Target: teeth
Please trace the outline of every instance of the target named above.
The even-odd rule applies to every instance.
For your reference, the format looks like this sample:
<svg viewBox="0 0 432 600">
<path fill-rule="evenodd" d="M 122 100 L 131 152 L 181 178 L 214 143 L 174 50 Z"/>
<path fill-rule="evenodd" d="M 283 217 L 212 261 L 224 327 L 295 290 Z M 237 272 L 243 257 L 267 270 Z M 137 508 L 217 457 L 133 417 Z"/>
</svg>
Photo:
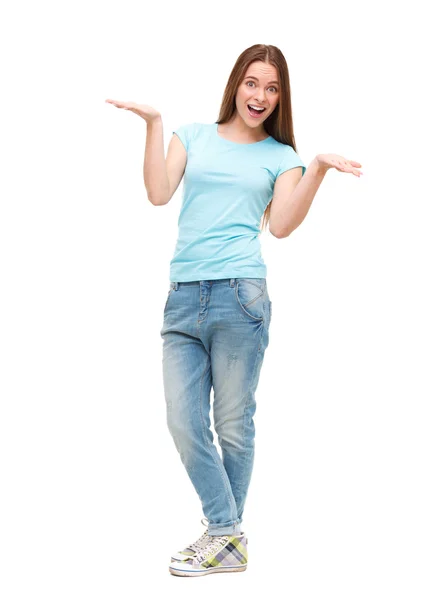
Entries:
<svg viewBox="0 0 432 600">
<path fill-rule="evenodd" d="M 260 111 L 264 111 L 266 109 L 264 108 L 256 107 L 252 105 L 248 105 L 251 107 L 255 109 L 256 110 Z"/>
</svg>

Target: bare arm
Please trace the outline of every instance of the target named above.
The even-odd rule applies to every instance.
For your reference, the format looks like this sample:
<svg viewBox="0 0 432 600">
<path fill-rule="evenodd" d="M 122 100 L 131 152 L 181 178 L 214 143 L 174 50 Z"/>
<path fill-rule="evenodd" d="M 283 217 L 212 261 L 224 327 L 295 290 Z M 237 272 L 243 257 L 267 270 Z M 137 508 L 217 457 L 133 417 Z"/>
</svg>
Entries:
<svg viewBox="0 0 432 600">
<path fill-rule="evenodd" d="M 177 135 L 173 135 L 168 148 L 166 160 L 164 156 L 163 133 L 163 125 L 161 119 L 157 119 L 147 124 L 147 132 L 144 162 L 144 180 L 148 197 L 151 203 L 156 206 L 167 204 L 171 199 L 178 187 L 185 171 L 187 156 L 186 150 Z"/>
<path fill-rule="evenodd" d="M 154 205 L 161 205 L 169 201 L 169 193 L 170 189 L 165 158 L 163 136 L 163 124 L 160 116 L 147 123 L 147 129 L 143 170 L 144 183 L 149 201 Z"/>
<path fill-rule="evenodd" d="M 301 178 L 301 167 L 296 167 L 282 174 L 276 179 L 269 224 L 270 231 L 277 238 L 286 238 L 302 223 L 323 180 L 325 175 L 331 167 L 343 172 L 351 173 L 358 177 L 363 173 L 357 168 L 362 166 L 359 162 L 347 159 L 337 154 L 318 154 L 307 168 L 305 174 Z"/>
<path fill-rule="evenodd" d="M 304 219 L 316 194 L 316 193 L 324 178 L 326 171 L 319 168 L 319 166 L 314 159 L 307 168 L 303 178 L 301 175 L 302 167 L 296 167 L 289 170 L 280 175 L 276 180 L 270 213 L 269 228 L 271 233 L 278 238 L 284 238 L 289 236 L 301 223 Z"/>
<path fill-rule="evenodd" d="M 147 125 L 147 130 L 143 170 L 144 183 L 149 201 L 156 206 L 167 204 L 178 187 L 185 171 L 187 159 L 187 152 L 179 138 L 174 134 L 169 145 L 166 160 L 164 155 L 163 126 L 161 115 L 156 109 L 148 105 L 110 99 L 106 99 L 107 102 L 119 108 L 133 112 L 145 120 Z"/>
</svg>

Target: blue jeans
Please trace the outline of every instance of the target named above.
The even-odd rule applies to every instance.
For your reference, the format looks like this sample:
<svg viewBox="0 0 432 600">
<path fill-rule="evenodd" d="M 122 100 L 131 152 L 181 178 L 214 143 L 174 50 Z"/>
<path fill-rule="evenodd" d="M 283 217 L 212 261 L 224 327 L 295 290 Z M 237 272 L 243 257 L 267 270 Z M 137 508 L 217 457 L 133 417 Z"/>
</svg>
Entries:
<svg viewBox="0 0 432 600">
<path fill-rule="evenodd" d="M 255 428 L 253 419 L 256 409 L 255 394 L 265 351 L 269 342 L 269 326 L 271 318 L 271 304 L 265 278 L 232 278 L 184 282 L 171 282 L 164 310 L 164 319 L 161 334 L 163 341 L 163 378 L 168 427 L 183 463 L 201 501 L 204 515 L 208 518 L 208 535 L 223 535 L 241 532 L 241 523 L 254 460 L 254 440 Z M 210 394 L 212 386 L 214 391 L 213 413 L 215 430 L 221 450 L 222 459 L 213 441 L 213 435 L 210 426 Z"/>
</svg>

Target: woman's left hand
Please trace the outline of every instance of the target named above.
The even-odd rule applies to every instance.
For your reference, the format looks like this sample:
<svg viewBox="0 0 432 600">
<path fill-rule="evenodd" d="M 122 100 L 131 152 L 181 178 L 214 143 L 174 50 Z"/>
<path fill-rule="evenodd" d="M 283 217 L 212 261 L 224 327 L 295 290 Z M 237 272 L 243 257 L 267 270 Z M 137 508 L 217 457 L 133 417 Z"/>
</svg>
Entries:
<svg viewBox="0 0 432 600">
<path fill-rule="evenodd" d="M 346 159 L 340 155 L 334 154 L 320 154 L 315 157 L 319 170 L 326 172 L 329 168 L 335 168 L 339 171 L 343 172 L 352 173 L 357 176 L 360 177 L 363 173 L 356 168 L 362 166 L 359 162 L 351 160 Z"/>
</svg>

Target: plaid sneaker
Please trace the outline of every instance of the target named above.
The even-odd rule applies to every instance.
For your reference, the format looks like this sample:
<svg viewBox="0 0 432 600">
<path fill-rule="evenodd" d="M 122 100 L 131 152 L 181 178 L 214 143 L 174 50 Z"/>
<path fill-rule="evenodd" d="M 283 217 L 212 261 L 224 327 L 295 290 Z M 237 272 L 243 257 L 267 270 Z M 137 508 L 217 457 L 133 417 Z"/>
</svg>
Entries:
<svg viewBox="0 0 432 600">
<path fill-rule="evenodd" d="M 224 572 L 233 572 L 246 570 L 248 557 L 247 546 L 247 539 L 244 533 L 237 535 L 209 536 L 209 540 L 205 546 L 196 551 L 195 555 L 178 562 L 172 562 L 169 568 L 170 574 L 181 576 L 199 576 L 213 573 Z"/>
<path fill-rule="evenodd" d="M 197 551 L 199 551 L 212 539 L 208 535 L 208 529 L 206 529 L 204 533 L 197 541 L 192 543 L 184 549 L 172 555 L 171 558 L 172 561 L 181 561 L 186 560 L 191 557 L 195 555 Z M 200 520 L 203 525 L 208 525 L 208 520 L 209 519 L 204 518 Z M 207 523 L 204 523 L 205 520 Z"/>
</svg>

